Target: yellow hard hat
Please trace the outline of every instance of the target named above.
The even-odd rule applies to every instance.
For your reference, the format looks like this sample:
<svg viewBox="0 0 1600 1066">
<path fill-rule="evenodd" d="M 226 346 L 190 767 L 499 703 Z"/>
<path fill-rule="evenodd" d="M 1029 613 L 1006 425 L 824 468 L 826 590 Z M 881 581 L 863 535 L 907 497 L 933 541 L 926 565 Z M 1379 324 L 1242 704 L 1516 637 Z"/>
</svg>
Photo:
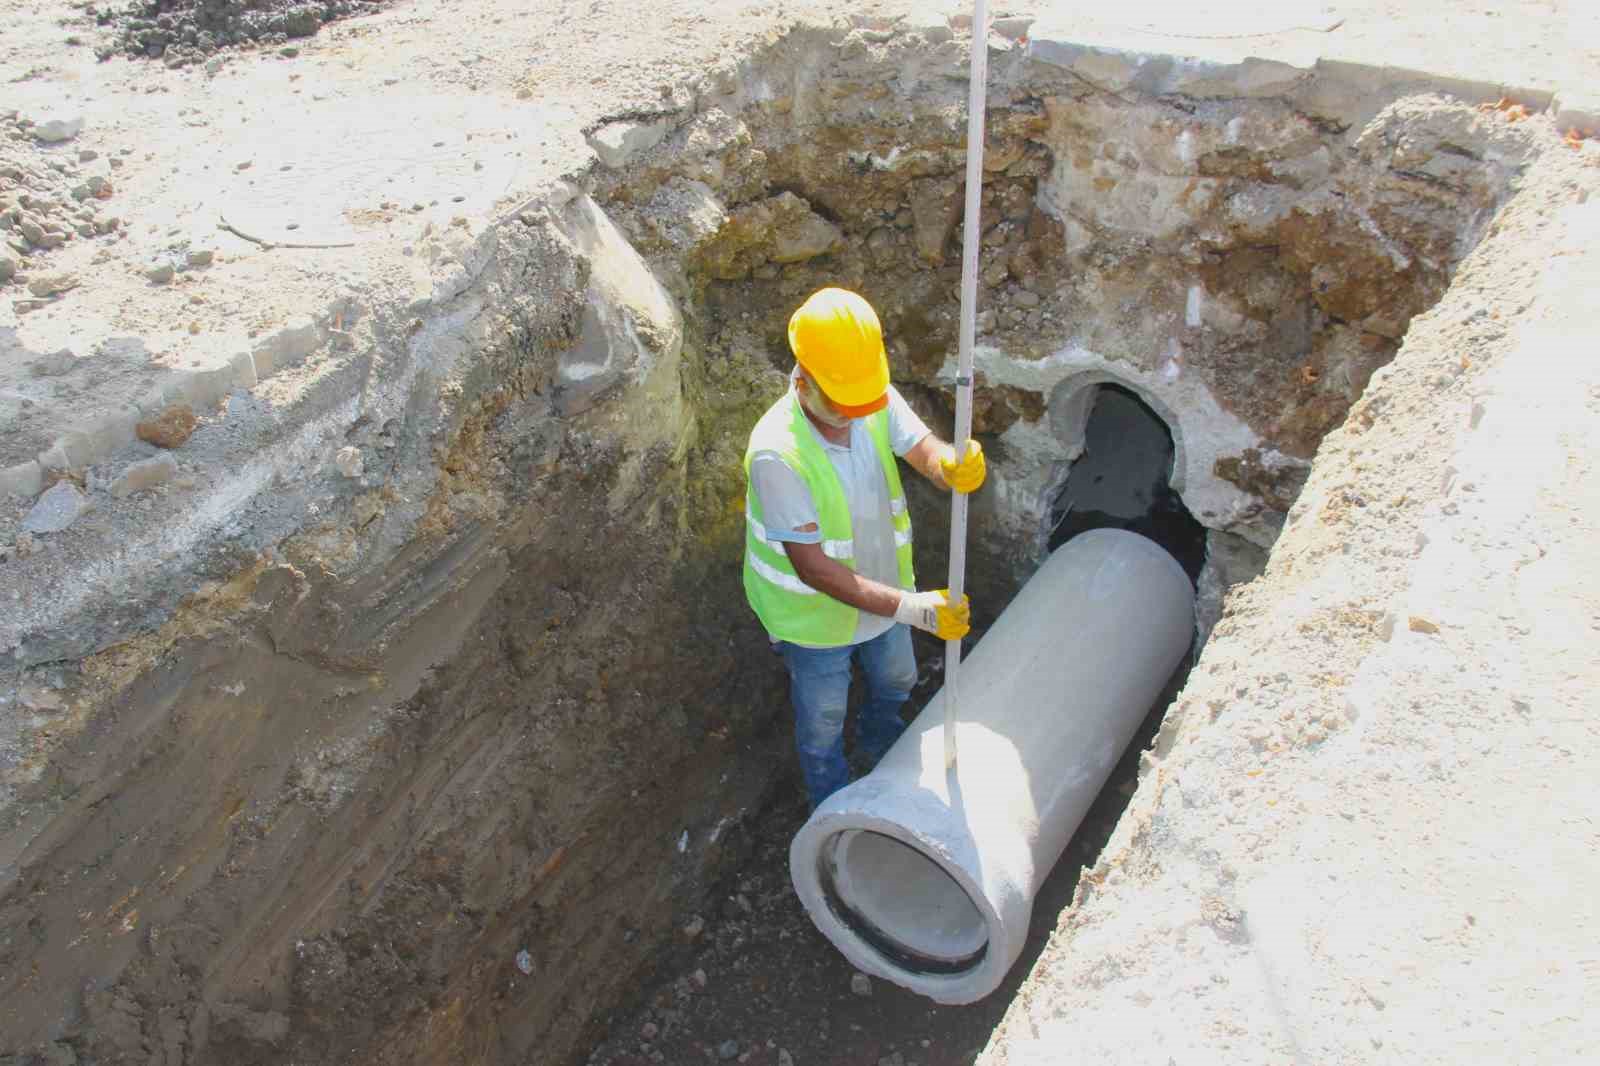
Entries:
<svg viewBox="0 0 1600 1066">
<path fill-rule="evenodd" d="M 792 315 L 788 329 L 790 347 L 800 365 L 812 376 L 835 407 L 847 417 L 861 417 L 885 408 L 890 380 L 880 321 L 869 303 L 857 293 L 838 288 L 824 288 L 811 295 Z"/>
</svg>

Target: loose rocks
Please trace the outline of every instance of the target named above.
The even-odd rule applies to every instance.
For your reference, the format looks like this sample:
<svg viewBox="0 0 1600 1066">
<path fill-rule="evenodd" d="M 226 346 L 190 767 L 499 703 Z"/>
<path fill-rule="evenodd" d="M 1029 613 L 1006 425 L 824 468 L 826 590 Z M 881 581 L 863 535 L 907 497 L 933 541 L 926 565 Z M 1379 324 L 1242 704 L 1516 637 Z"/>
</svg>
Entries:
<svg viewBox="0 0 1600 1066">
<path fill-rule="evenodd" d="M 78 279 L 73 275 L 65 273 L 57 274 L 43 275 L 33 278 L 28 284 L 29 291 L 36 297 L 47 298 L 71 290 L 79 285 Z"/>
<path fill-rule="evenodd" d="M 38 141 L 45 143 L 57 143 L 69 140 L 79 134 L 84 126 L 84 119 L 80 116 L 53 118 L 35 124 L 32 129 L 33 135 Z"/>
<path fill-rule="evenodd" d="M 595 131 L 587 139 L 602 164 L 613 169 L 623 169 L 639 155 L 658 144 L 665 138 L 670 129 L 668 121 L 661 119 L 653 122 L 621 121 L 611 123 Z"/>
<path fill-rule="evenodd" d="M 12 113 L 9 118 L 0 115 L 0 231 L 8 248 L 37 266 L 37 256 L 77 238 L 91 238 L 111 233 L 118 225 L 99 215 L 101 203 L 114 195 L 113 185 L 104 175 L 88 173 L 83 160 L 47 149 L 49 138 L 74 125 L 81 127 L 82 119 L 54 120 L 40 124 Z M 8 267 L 0 267 L 0 281 L 13 277 L 24 267 L 7 256 Z"/>
<path fill-rule="evenodd" d="M 42 495 L 22 521 L 21 527 L 24 532 L 38 534 L 56 533 L 67 529 L 89 506 L 87 498 L 71 481 L 59 481 Z"/>
<path fill-rule="evenodd" d="M 148 443 L 165 448 L 176 448 L 184 444 L 193 433 L 198 421 L 191 408 L 186 404 L 175 404 L 164 409 L 156 418 L 139 422 L 136 427 L 137 436 Z"/>
<path fill-rule="evenodd" d="M 131 57 L 160 59 L 171 68 L 202 61 L 217 50 L 256 42 L 280 46 L 289 39 L 313 36 L 325 22 L 351 16 L 374 13 L 385 6 L 385 0 L 320 0 L 311 4 L 302 0 L 140 0 L 121 12 L 103 17 L 117 27 L 116 46 L 102 51 L 102 59 L 119 52 Z"/>
<path fill-rule="evenodd" d="M 851 990 L 855 995 L 863 997 L 870 997 L 873 992 L 872 982 L 868 976 L 859 972 L 852 974 L 851 983 Z"/>
</svg>

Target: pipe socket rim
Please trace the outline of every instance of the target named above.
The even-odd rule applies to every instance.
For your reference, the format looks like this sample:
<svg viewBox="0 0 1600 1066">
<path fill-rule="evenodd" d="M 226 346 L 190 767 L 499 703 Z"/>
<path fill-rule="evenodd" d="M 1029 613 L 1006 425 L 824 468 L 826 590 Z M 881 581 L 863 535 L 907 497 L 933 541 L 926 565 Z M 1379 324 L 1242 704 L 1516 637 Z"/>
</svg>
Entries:
<svg viewBox="0 0 1600 1066">
<path fill-rule="evenodd" d="M 985 868 L 978 860 L 978 849 L 960 824 L 959 816 L 940 799 L 924 793 L 920 818 L 892 819 L 872 814 L 877 784 L 869 777 L 844 788 L 819 807 L 790 845 L 791 876 L 799 898 L 818 929 L 861 971 L 895 983 L 946 1005 L 974 1003 L 996 989 L 1021 952 L 1032 912 L 1027 885 L 1003 871 Z M 863 927 L 867 918 L 840 897 L 828 869 L 839 843 L 859 840 L 860 833 L 886 837 L 918 853 L 958 887 L 982 924 L 981 947 L 969 951 L 931 952 L 926 950 L 896 951 L 894 934 Z"/>
</svg>

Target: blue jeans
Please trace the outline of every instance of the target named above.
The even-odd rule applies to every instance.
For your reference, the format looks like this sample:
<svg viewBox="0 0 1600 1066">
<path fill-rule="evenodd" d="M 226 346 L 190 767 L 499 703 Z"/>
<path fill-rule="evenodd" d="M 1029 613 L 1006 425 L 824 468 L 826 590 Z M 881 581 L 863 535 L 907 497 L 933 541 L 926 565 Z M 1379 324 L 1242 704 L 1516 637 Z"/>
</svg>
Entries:
<svg viewBox="0 0 1600 1066">
<path fill-rule="evenodd" d="M 853 656 L 859 661 L 867 682 L 867 699 L 858 712 L 858 749 L 874 763 L 883 756 L 906 728 L 898 716 L 917 678 L 909 626 L 899 623 L 879 636 L 860 644 L 834 648 L 808 648 L 785 642 L 777 644 L 791 677 L 791 694 L 796 716 L 796 738 L 800 764 L 813 809 L 850 780 L 844 753 L 844 728 Z"/>
</svg>

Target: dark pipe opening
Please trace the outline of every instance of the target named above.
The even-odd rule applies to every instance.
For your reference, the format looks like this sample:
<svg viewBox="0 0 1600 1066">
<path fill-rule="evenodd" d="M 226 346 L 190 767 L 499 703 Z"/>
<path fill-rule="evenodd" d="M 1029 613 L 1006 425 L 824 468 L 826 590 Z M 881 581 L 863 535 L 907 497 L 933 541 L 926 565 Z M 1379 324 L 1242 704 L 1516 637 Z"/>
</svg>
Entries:
<svg viewBox="0 0 1600 1066">
<path fill-rule="evenodd" d="M 1099 528 L 1118 528 L 1138 533 L 1159 544 L 1177 560 L 1195 583 L 1205 562 L 1206 532 L 1170 486 L 1175 450 L 1171 432 L 1163 420 L 1133 392 L 1116 384 L 1099 385 L 1085 430 L 1084 454 L 1073 464 L 1066 483 L 1054 502 L 1051 518 L 1053 530 L 1047 546 L 1052 551 L 1080 533 Z"/>
</svg>

